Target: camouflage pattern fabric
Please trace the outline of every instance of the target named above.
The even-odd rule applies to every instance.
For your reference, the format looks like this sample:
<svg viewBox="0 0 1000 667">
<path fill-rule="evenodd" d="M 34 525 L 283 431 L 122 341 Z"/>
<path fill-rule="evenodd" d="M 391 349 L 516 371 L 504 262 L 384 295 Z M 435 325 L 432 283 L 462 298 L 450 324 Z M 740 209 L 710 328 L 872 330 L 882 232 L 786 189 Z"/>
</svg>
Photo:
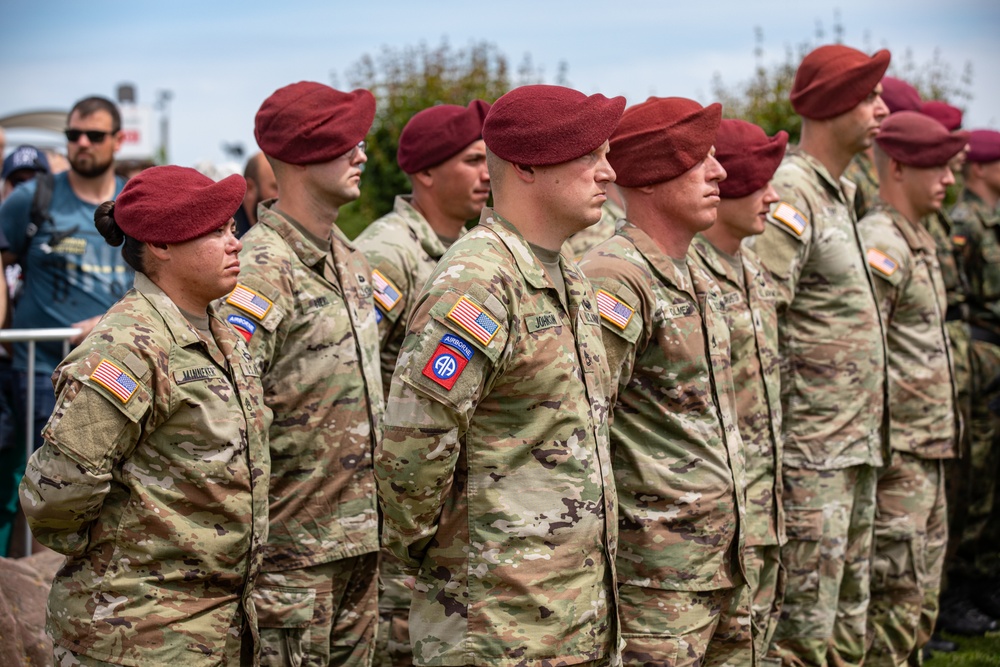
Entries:
<svg viewBox="0 0 1000 667">
<path fill-rule="evenodd" d="M 888 447 L 887 375 L 885 337 L 873 281 L 853 210 L 855 186 L 846 179 L 835 180 L 818 160 L 796 148 L 787 153 L 771 182 L 782 199 L 772 207 L 764 233 L 748 240 L 777 284 L 782 406 L 784 508 L 788 541 L 780 554 L 788 574 L 788 589 L 771 652 L 789 663 L 858 665 L 863 657 L 870 554 L 875 504 L 875 466 L 882 466 Z M 838 511 L 824 520 L 823 507 Z M 847 478 L 858 483 L 841 484 Z M 839 556 L 847 553 L 846 565 Z"/>
<path fill-rule="evenodd" d="M 875 526 L 875 552 L 872 567 L 868 630 L 870 644 L 864 665 L 894 667 L 905 663 L 914 650 L 919 650 L 929 640 L 936 621 L 947 534 L 947 519 L 942 462 L 906 452 L 895 454 L 893 464 L 879 471 L 877 491 L 877 512 Z"/>
<path fill-rule="evenodd" d="M 866 151 L 854 155 L 844 172 L 843 177 L 855 185 L 856 187 L 853 203 L 856 219 L 860 220 L 869 212 L 877 199 L 879 194 L 879 180 L 877 171 L 872 160 Z"/>
<path fill-rule="evenodd" d="M 643 230 L 625 221 L 616 236 L 591 250 L 580 265 L 596 289 L 603 331 L 616 397 L 611 433 L 615 477 L 620 508 L 618 573 L 621 586 L 667 591 L 713 591 L 720 595 L 738 595 L 745 582 L 742 559 L 744 536 L 739 526 L 746 524 L 744 452 L 737 427 L 729 335 L 721 293 L 708 275 L 685 260 L 672 261 Z M 626 621 L 643 615 L 623 600 L 621 610 L 628 646 L 645 646 L 652 640 L 644 629 L 665 621 L 648 619 L 638 626 Z"/>
<path fill-rule="evenodd" d="M 1000 576 L 1000 561 L 992 555 L 1000 552 L 1000 537 L 987 530 L 987 526 L 1000 520 L 992 511 L 1000 469 L 1000 425 L 987 406 L 999 393 L 986 390 L 1000 372 L 1000 346 L 984 339 L 1000 335 L 1000 212 L 990 209 L 983 200 L 969 190 L 963 190 L 950 214 L 954 223 L 952 239 L 969 284 L 969 321 L 971 326 L 970 409 L 968 452 L 957 474 L 956 510 L 952 520 L 952 546 L 948 547 L 955 557 L 949 561 L 949 572 L 961 577 Z"/>
<path fill-rule="evenodd" d="M 406 325 L 412 315 L 418 294 L 436 267 L 447 248 L 421 214 L 412 204 L 412 196 L 396 196 L 394 210 L 371 223 L 355 240 L 355 244 L 364 254 L 372 269 L 376 314 L 381 344 L 380 348 L 383 388 L 387 398 L 391 380 L 406 331 Z"/>
<path fill-rule="evenodd" d="M 746 452 L 747 468 L 747 508 L 745 545 L 750 546 L 780 545 L 785 542 L 783 510 L 781 504 L 781 410 L 776 298 L 777 293 L 771 277 L 752 250 L 744 248 L 734 257 L 728 257 L 700 235 L 693 240 L 689 253 L 692 260 L 712 277 L 721 291 L 724 317 L 730 331 L 732 368 L 738 429 Z"/>
<path fill-rule="evenodd" d="M 582 260 L 583 256 L 592 248 L 614 236 L 617 221 L 625 217 L 625 210 L 609 199 L 602 205 L 602 216 L 598 222 L 578 232 L 565 241 L 562 248 L 562 252 L 568 255 L 578 262 Z"/>
<path fill-rule="evenodd" d="M 634 667 L 754 667 L 754 657 L 749 610 L 749 592 L 747 586 L 709 591 L 679 591 L 622 584 L 620 588 L 622 625 L 634 629 L 625 635 L 627 644 L 623 657 L 625 666 Z"/>
<path fill-rule="evenodd" d="M 265 551 L 264 571 L 280 572 L 373 552 L 379 548 L 372 451 L 381 431 L 382 391 L 378 360 L 378 336 L 372 299 L 371 272 L 363 256 L 335 226 L 330 246 L 324 252 L 293 222 L 264 204 L 259 209 L 259 222 L 244 235 L 239 284 L 232 294 L 219 302 L 220 313 L 248 339 L 248 347 L 260 366 L 266 402 L 275 414 L 269 434 L 272 466 L 270 485 L 270 532 Z"/>
<path fill-rule="evenodd" d="M 889 205 L 879 200 L 858 226 L 866 246 L 868 263 L 876 280 L 875 284 L 886 329 L 891 412 L 890 419 L 890 440 L 893 451 L 909 452 L 924 458 L 954 458 L 957 454 L 957 442 L 960 419 L 957 409 L 957 390 L 951 358 L 951 349 L 944 323 L 947 306 L 946 290 L 938 262 L 936 242 L 923 227 L 909 221 Z"/>
<path fill-rule="evenodd" d="M 258 612 L 262 647 L 260 664 L 269 667 L 286 667 L 290 665 L 317 667 L 325 666 L 366 667 L 372 664 L 378 617 L 376 599 L 378 558 L 376 552 L 295 570 L 261 573 L 254 596 Z"/>
<path fill-rule="evenodd" d="M 365 255 L 372 268 L 376 312 L 381 342 L 381 364 L 383 388 L 387 398 L 398 356 L 418 295 L 446 251 L 446 247 L 422 215 L 413 206 L 411 196 L 396 196 L 393 211 L 373 222 L 357 238 L 354 243 Z M 375 660 L 377 665 L 387 667 L 407 667 L 413 662 L 408 632 L 408 616 L 412 592 L 403 583 L 405 576 L 398 560 L 387 550 L 382 549 L 379 569 L 381 586 L 378 602 L 380 618 Z"/>
<path fill-rule="evenodd" d="M 163 292 L 143 275 L 137 273 L 134 288 L 109 310 L 85 341 L 68 356 L 53 375 L 58 405 L 43 432 L 46 443 L 31 457 L 21 488 L 21 502 L 37 540 L 68 557 L 66 565 L 56 575 L 49 598 L 48 631 L 56 644 L 83 657 L 125 665 L 176 664 L 209 666 L 239 664 L 242 643 L 256 643 L 257 618 L 250 596 L 260 566 L 267 527 L 266 482 L 269 470 L 266 434 L 269 418 L 256 368 L 242 340 L 214 314 L 210 316 L 210 340 L 204 340 Z"/>
<path fill-rule="evenodd" d="M 389 393 L 385 437 L 376 454 L 376 473 L 384 519 L 383 541 L 417 579 L 409 618 L 415 665 L 536 665 L 619 659 L 614 563 L 617 540 L 617 512 L 607 432 L 610 383 L 594 293 L 575 264 L 565 256 L 560 259 L 569 303 L 563 306 L 553 283 L 515 227 L 486 208 L 478 225 L 449 249 L 419 297 Z"/>
<path fill-rule="evenodd" d="M 931 460 L 953 458 L 957 455 L 960 420 L 950 346 L 944 322 L 947 305 L 946 287 L 938 262 L 937 242 L 923 226 L 911 222 L 886 203 L 878 201 L 858 225 L 868 249 L 867 259 L 875 277 L 886 327 L 890 389 L 892 447 L 895 453 L 891 465 L 878 472 L 875 544 L 868 629 L 871 644 L 866 664 L 895 666 L 904 663 L 913 651 L 923 647 L 918 641 L 918 629 L 923 622 L 922 643 L 928 640 L 935 624 L 946 539 L 946 503 L 943 484 L 943 464 Z"/>
<path fill-rule="evenodd" d="M 780 617 L 770 649 L 770 658 L 781 659 L 784 665 L 861 665 L 865 657 L 867 612 L 870 598 L 870 578 L 875 508 L 876 471 L 872 466 L 860 465 L 845 469 L 822 471 L 786 467 L 783 472 L 784 498 L 788 543 L 781 548 L 781 557 L 787 573 L 787 582 Z"/>
<path fill-rule="evenodd" d="M 758 665 L 775 666 L 782 664 L 779 658 L 768 657 L 767 652 L 772 640 L 779 620 L 786 588 L 786 572 L 780 557 L 780 546 L 776 545 L 747 547 L 744 556 L 748 587 L 751 595 L 751 614 L 754 655 Z"/>
<path fill-rule="evenodd" d="M 783 465 L 821 470 L 842 469 L 861 464 L 880 466 L 888 443 L 886 361 L 884 337 L 873 284 L 850 205 L 855 187 L 845 180 L 836 181 L 815 158 L 795 149 L 789 151 L 771 181 L 782 200 L 773 206 L 764 233 L 746 240 L 773 276 L 778 291 L 779 345 L 782 367 Z"/>
</svg>

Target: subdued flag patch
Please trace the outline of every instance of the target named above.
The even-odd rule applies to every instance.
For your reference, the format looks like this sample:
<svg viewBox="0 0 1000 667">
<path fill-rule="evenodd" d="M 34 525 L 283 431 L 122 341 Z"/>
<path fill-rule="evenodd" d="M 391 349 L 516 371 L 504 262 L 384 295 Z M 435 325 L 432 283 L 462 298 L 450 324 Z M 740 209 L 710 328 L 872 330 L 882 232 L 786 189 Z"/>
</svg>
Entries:
<svg viewBox="0 0 1000 667">
<path fill-rule="evenodd" d="M 372 270 L 372 279 L 374 286 L 374 291 L 373 296 L 376 301 L 387 313 L 393 309 L 401 299 L 401 294 L 396 286 L 378 270 Z"/>
<path fill-rule="evenodd" d="M 247 288 L 238 283 L 236 287 L 226 300 L 226 302 L 254 316 L 259 320 L 263 319 L 269 311 L 273 304 L 270 300 L 254 291 Z"/>
<path fill-rule="evenodd" d="M 874 269 L 887 276 L 891 276 L 898 268 L 898 263 L 889 256 L 875 248 L 869 248 L 866 255 L 869 265 Z"/>
<path fill-rule="evenodd" d="M 230 314 L 227 318 L 228 323 L 240 334 L 242 335 L 247 342 L 249 342 L 257 327 L 252 321 L 238 314 Z"/>
<path fill-rule="evenodd" d="M 90 378 L 107 389 L 123 403 L 127 402 L 136 391 L 138 384 L 124 371 L 108 360 L 102 359 L 91 375 Z"/>
<path fill-rule="evenodd" d="M 610 294 L 603 290 L 598 290 L 596 295 L 599 313 L 602 317 L 624 331 L 634 314 L 634 310 Z"/>
<path fill-rule="evenodd" d="M 792 230 L 796 235 L 801 236 L 808 224 L 806 218 L 796 209 L 790 205 L 781 201 L 771 214 L 773 218 L 781 222 Z"/>
<path fill-rule="evenodd" d="M 499 323 L 487 314 L 479 306 L 463 295 L 448 314 L 447 318 L 453 321 L 478 340 L 485 345 L 489 345 L 499 328 Z"/>
</svg>

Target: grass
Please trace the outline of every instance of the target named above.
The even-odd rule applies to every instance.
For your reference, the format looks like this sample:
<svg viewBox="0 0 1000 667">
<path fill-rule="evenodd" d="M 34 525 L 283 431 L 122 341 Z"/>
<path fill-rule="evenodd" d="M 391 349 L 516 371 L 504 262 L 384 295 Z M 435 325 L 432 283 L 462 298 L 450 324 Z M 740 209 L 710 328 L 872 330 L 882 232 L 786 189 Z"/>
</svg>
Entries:
<svg viewBox="0 0 1000 667">
<path fill-rule="evenodd" d="M 935 653 L 932 658 L 924 663 L 928 667 L 1000 667 L 1000 631 L 990 633 L 985 636 L 971 638 L 952 635 L 944 633 L 944 637 L 958 643 L 960 647 L 958 651 L 950 654 L 942 653 Z"/>
</svg>

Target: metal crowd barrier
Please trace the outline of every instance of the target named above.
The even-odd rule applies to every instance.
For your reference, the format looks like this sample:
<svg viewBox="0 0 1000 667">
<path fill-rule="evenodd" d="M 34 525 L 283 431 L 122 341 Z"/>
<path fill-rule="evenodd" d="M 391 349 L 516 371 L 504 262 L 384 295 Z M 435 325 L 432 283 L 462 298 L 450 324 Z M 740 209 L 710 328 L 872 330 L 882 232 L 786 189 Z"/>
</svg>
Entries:
<svg viewBox="0 0 1000 667">
<path fill-rule="evenodd" d="M 51 329 L 8 329 L 0 331 L 0 343 L 13 342 L 27 342 L 27 387 L 25 424 L 26 424 L 25 460 L 29 459 L 33 451 L 35 427 L 34 421 L 35 385 L 35 365 L 36 343 L 63 341 L 63 356 L 67 355 L 69 351 L 69 339 L 81 333 L 82 329 L 74 328 L 53 328 Z M 32 552 L 32 534 L 25 520 L 24 530 L 25 548 L 25 555 L 30 556 Z"/>
</svg>

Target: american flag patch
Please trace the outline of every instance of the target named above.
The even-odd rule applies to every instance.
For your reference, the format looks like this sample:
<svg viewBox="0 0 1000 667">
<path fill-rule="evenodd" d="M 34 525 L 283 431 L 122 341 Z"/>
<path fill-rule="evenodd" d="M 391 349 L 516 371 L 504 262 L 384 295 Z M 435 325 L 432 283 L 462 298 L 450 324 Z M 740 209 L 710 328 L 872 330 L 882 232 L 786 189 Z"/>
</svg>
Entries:
<svg viewBox="0 0 1000 667">
<path fill-rule="evenodd" d="M 398 288 L 378 270 L 372 270 L 372 279 L 374 286 L 374 290 L 373 297 L 383 309 L 387 312 L 391 311 L 401 298 Z"/>
<path fill-rule="evenodd" d="M 102 359 L 91 375 L 90 378 L 110 391 L 123 403 L 127 402 L 136 391 L 138 384 L 125 372 L 109 361 Z"/>
<path fill-rule="evenodd" d="M 455 322 L 482 343 L 488 345 L 499 329 L 500 324 L 469 299 L 463 296 L 448 313 L 447 318 Z"/>
<path fill-rule="evenodd" d="M 263 319 L 273 305 L 271 301 L 264 297 L 238 283 L 236 287 L 230 294 L 225 302 L 249 313 L 259 319 Z"/>
<path fill-rule="evenodd" d="M 610 294 L 602 290 L 597 290 L 596 295 L 599 314 L 605 319 L 623 330 L 627 327 L 634 313 L 634 310 Z"/>
<path fill-rule="evenodd" d="M 797 236 L 801 236 L 808 224 L 806 218 L 796 209 L 790 205 L 781 201 L 771 214 L 773 218 L 781 222 L 791 229 Z"/>
<path fill-rule="evenodd" d="M 874 248 L 867 249 L 867 261 L 872 268 L 887 276 L 891 276 L 898 268 L 898 263 L 890 257 L 882 252 Z"/>
</svg>

